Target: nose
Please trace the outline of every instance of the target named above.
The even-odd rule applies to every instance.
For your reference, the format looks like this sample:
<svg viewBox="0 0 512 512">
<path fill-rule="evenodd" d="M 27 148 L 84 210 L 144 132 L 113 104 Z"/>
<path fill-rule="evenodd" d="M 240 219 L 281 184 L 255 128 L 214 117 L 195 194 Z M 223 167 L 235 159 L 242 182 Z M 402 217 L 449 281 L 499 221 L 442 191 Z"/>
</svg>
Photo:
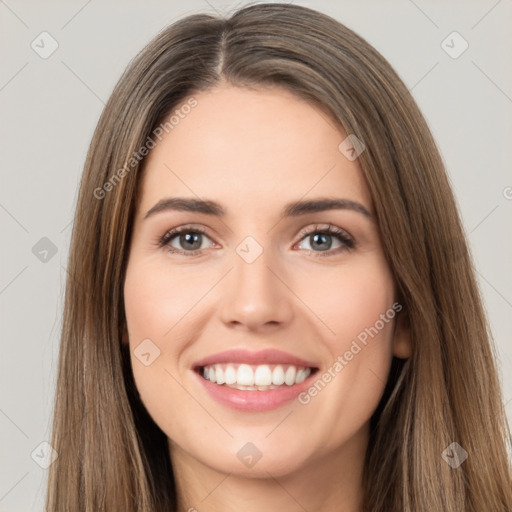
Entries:
<svg viewBox="0 0 512 512">
<path fill-rule="evenodd" d="M 251 262 L 245 260 L 237 254 L 234 254 L 233 263 L 234 267 L 227 277 L 221 295 L 221 319 L 227 326 L 254 331 L 281 328 L 292 320 L 294 311 L 293 304 L 294 297 L 293 293 L 287 285 L 285 273 L 275 260 L 271 261 L 270 252 L 265 251 L 255 260 Z"/>
</svg>

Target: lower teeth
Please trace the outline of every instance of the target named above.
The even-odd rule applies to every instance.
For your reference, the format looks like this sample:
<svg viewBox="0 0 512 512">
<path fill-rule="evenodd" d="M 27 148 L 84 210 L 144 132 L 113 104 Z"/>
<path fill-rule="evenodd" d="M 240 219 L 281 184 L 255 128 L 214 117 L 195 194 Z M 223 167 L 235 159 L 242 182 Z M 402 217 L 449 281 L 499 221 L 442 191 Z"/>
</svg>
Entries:
<svg viewBox="0 0 512 512">
<path fill-rule="evenodd" d="M 285 385 L 279 385 L 257 386 L 239 385 L 237 384 L 221 384 L 221 386 L 224 386 L 240 390 L 261 391 L 269 390 L 274 389 L 285 387 Z"/>
</svg>

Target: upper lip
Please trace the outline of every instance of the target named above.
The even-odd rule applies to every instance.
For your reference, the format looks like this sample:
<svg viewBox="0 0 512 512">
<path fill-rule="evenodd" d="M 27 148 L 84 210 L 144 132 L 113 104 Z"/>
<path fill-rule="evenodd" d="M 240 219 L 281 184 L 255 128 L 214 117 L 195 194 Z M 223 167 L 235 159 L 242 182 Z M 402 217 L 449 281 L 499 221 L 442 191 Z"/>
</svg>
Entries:
<svg viewBox="0 0 512 512">
<path fill-rule="evenodd" d="M 256 365 L 263 364 L 288 364 L 303 367 L 316 368 L 315 363 L 303 359 L 288 353 L 274 349 L 269 349 L 258 351 L 251 351 L 244 349 L 229 349 L 206 357 L 194 363 L 193 367 L 197 368 L 220 363 L 244 363 Z"/>
</svg>

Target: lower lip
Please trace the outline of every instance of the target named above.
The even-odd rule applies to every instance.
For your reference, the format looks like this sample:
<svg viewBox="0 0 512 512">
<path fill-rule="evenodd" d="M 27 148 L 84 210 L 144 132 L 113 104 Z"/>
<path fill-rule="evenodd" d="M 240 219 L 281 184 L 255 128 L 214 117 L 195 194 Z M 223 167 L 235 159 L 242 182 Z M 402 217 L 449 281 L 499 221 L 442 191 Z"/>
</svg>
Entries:
<svg viewBox="0 0 512 512">
<path fill-rule="evenodd" d="M 248 412 L 260 412 L 275 409 L 294 399 L 311 385 L 311 380 L 317 372 L 312 372 L 305 380 L 300 383 L 290 386 L 286 385 L 282 387 L 263 391 L 255 390 L 240 390 L 217 384 L 203 378 L 198 372 L 194 371 L 194 373 L 208 392 L 209 392 L 213 399 L 232 408 Z"/>
</svg>

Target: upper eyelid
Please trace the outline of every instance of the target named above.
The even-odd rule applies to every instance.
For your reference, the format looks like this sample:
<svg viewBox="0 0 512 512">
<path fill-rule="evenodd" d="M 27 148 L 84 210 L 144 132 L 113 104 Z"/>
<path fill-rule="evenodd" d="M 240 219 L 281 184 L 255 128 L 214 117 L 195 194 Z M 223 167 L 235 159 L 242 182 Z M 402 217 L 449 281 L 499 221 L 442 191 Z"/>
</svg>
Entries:
<svg viewBox="0 0 512 512">
<path fill-rule="evenodd" d="M 304 227 L 299 230 L 299 234 L 305 234 L 309 233 L 313 231 L 322 231 L 332 229 L 340 230 L 347 235 L 351 237 L 350 233 L 345 229 L 340 227 L 335 224 L 331 222 L 320 223 L 309 223 Z M 179 226 L 166 230 L 163 237 L 172 232 L 182 232 L 188 230 L 192 232 L 196 231 L 200 233 L 205 234 L 209 236 L 210 230 L 209 228 L 193 224 L 186 224 Z"/>
</svg>

